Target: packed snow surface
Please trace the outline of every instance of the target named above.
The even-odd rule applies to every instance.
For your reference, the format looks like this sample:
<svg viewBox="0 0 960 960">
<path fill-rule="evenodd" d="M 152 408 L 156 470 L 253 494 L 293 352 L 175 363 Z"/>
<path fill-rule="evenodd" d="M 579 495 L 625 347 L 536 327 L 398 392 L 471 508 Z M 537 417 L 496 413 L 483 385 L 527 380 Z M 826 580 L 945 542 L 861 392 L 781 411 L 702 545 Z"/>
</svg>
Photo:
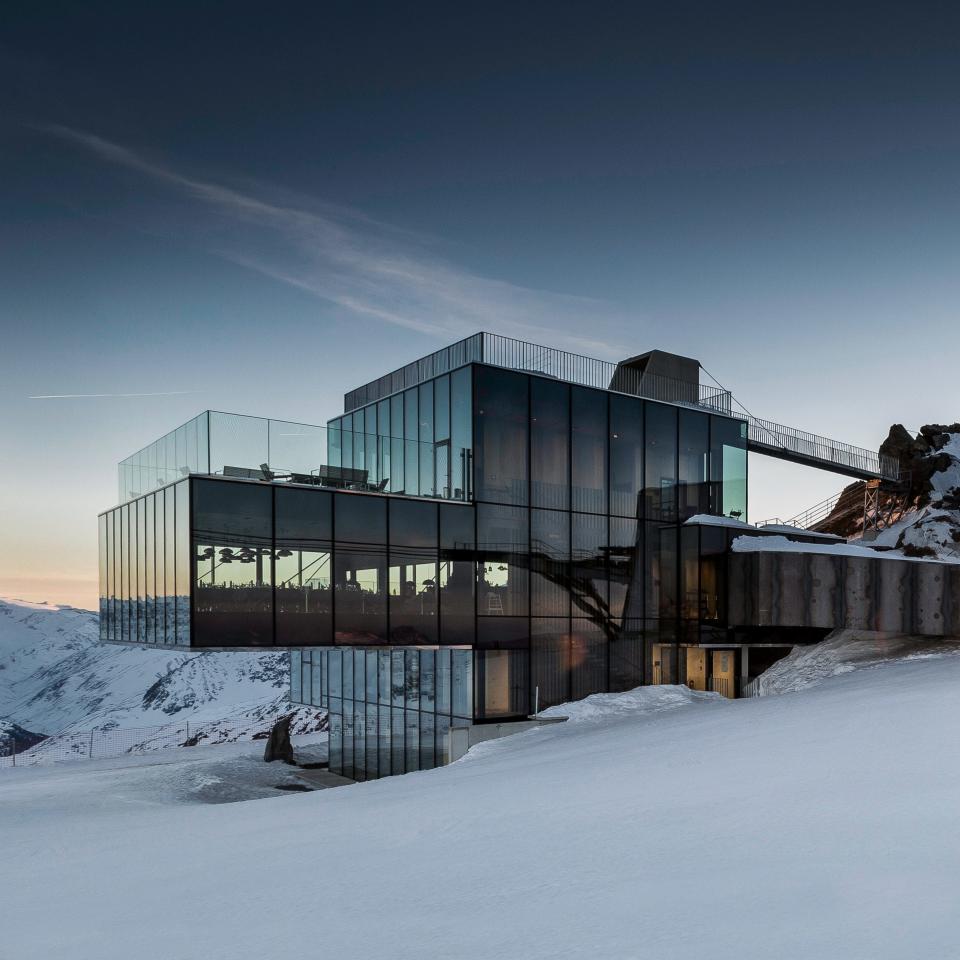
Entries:
<svg viewBox="0 0 960 960">
<path fill-rule="evenodd" d="M 882 664 L 835 677 L 797 694 L 734 701 L 667 688 L 596 697 L 555 711 L 571 719 L 492 742 L 447 768 L 307 794 L 221 805 L 171 802 L 149 783 L 103 775 L 80 780 L 97 762 L 0 773 L 0 895 L 4 916 L 0 955 L 11 960 L 194 960 L 254 960 L 290 956 L 483 960 L 531 958 L 649 958 L 653 960 L 897 960 L 956 956 L 956 923 L 960 901 L 960 744 L 960 656 Z"/>
</svg>

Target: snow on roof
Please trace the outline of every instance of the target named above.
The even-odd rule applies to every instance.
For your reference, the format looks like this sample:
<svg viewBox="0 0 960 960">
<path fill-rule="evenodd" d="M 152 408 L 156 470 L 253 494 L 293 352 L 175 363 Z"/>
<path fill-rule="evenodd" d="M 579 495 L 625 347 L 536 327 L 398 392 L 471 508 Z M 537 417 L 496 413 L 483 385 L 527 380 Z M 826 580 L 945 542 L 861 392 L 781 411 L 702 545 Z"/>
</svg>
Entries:
<svg viewBox="0 0 960 960">
<path fill-rule="evenodd" d="M 685 521 L 685 525 L 693 525 L 716 526 L 741 529 L 754 533 L 758 531 L 773 532 L 814 537 L 830 541 L 843 542 L 843 538 L 833 534 L 815 532 L 804 528 L 778 524 L 768 524 L 758 527 L 738 519 L 722 516 L 698 514 Z"/>
<path fill-rule="evenodd" d="M 793 541 L 784 536 L 752 536 L 744 535 L 734 539 L 731 547 L 734 552 L 785 552 L 808 553 L 874 559 L 882 559 L 905 560 L 917 562 L 931 562 L 956 563 L 960 560 L 951 560 L 946 558 L 908 557 L 899 551 L 887 551 L 875 550 L 869 547 L 844 543 L 814 543 Z"/>
<path fill-rule="evenodd" d="M 685 525 L 699 525 L 712 526 L 735 527 L 747 530 L 756 530 L 752 525 L 741 520 L 730 517 L 701 514 L 698 514 L 685 521 Z"/>
</svg>

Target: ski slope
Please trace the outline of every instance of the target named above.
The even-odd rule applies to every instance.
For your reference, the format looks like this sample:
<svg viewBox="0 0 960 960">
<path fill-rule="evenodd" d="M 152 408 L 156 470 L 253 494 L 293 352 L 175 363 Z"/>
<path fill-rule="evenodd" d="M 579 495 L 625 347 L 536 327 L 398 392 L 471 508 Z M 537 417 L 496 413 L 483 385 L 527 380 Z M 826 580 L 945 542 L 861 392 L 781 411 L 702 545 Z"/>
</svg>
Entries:
<svg viewBox="0 0 960 960">
<path fill-rule="evenodd" d="M 856 669 L 794 694 L 735 701 L 674 687 L 646 688 L 569 705 L 570 721 L 480 745 L 451 767 L 313 793 L 221 805 L 185 803 L 134 766 L 113 765 L 94 776 L 98 762 L 4 772 L 0 777 L 0 901 L 5 907 L 0 953 L 4 960 L 194 960 L 261 960 L 286 956 L 481 960 L 543 958 L 897 960 L 956 956 L 956 919 L 960 911 L 960 744 L 960 656 L 934 656 Z"/>
</svg>

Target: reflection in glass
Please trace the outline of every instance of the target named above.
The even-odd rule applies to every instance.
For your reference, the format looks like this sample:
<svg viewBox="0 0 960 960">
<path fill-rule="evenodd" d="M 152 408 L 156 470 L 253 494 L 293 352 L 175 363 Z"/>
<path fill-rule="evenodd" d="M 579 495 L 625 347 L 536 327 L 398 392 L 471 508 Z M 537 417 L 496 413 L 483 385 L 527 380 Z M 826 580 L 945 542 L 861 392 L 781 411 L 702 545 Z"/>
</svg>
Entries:
<svg viewBox="0 0 960 960">
<path fill-rule="evenodd" d="M 390 608 L 390 643 L 402 645 L 431 644 L 438 641 L 437 613 L 438 609 L 437 567 L 436 551 L 430 552 L 395 549 L 390 552 L 389 582 Z"/>
<path fill-rule="evenodd" d="M 707 513 L 709 509 L 708 463 L 709 457 L 709 415 L 681 409 L 679 416 L 679 470 L 678 485 L 680 521 L 684 521 L 695 515 Z"/>
<path fill-rule="evenodd" d="M 356 547 L 338 546 L 335 559 L 335 642 L 346 645 L 386 643 L 386 558 L 382 546 Z"/>
<path fill-rule="evenodd" d="M 531 609 L 532 616 L 568 616 L 570 611 L 570 541 L 569 530 L 570 514 L 564 511 L 531 510 L 531 553 L 530 557 Z"/>
<path fill-rule="evenodd" d="M 564 383 L 533 376 L 530 381 L 531 502 L 533 506 L 569 510 L 570 478 L 570 386 Z"/>
<path fill-rule="evenodd" d="M 676 517 L 677 445 L 677 408 L 648 401 L 645 405 L 645 418 L 646 457 L 644 498 L 647 518 L 655 520 L 672 520 Z"/>
<path fill-rule="evenodd" d="M 711 417 L 711 509 L 713 513 L 747 521 L 747 474 L 746 423 L 728 418 Z"/>
<path fill-rule="evenodd" d="M 520 374 L 492 367 L 478 367 L 476 372 L 477 380 L 477 398 L 475 456 L 477 489 L 476 494 L 477 499 L 509 504 L 526 504 L 528 481 L 528 378 Z"/>
<path fill-rule="evenodd" d="M 332 506 L 330 493 L 292 488 L 288 489 L 277 488 L 275 495 L 275 547 L 274 563 L 276 615 L 276 644 L 281 645 L 301 645 L 328 644 L 332 642 Z"/>
<path fill-rule="evenodd" d="M 521 508 L 483 504 L 477 504 L 477 577 L 478 615 L 525 616 L 528 611 L 528 557 L 529 543 L 527 510 Z"/>
<path fill-rule="evenodd" d="M 607 513 L 607 394 L 601 391 L 574 386 L 571 390 L 571 506 L 573 510 L 594 513 Z"/>
<path fill-rule="evenodd" d="M 635 398 L 612 394 L 609 399 L 610 405 L 610 514 L 634 518 L 642 516 L 643 466 L 643 401 Z"/>
</svg>

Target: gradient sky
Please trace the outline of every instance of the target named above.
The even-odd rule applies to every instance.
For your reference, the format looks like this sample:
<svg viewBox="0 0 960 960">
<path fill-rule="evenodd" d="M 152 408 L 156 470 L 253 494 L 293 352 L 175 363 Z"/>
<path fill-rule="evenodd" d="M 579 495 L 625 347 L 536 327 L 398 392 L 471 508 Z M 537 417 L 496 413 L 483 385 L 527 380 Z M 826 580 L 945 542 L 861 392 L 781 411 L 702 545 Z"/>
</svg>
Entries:
<svg viewBox="0 0 960 960">
<path fill-rule="evenodd" d="M 0 13 L 0 426 L 2 430 L 0 594 L 94 606 L 96 513 L 116 501 L 115 462 L 206 407 L 321 423 L 341 410 L 343 391 L 475 330 L 486 329 L 614 360 L 655 347 L 695 356 L 755 414 L 874 449 L 895 420 L 910 426 L 960 419 L 960 28 L 955 4 L 648 4 L 375 5 L 356 3 L 10 3 Z M 845 478 L 751 456 L 751 520 L 790 515 L 842 488 Z M 119 394 L 123 396 L 28 399 L 50 394 Z"/>
</svg>

